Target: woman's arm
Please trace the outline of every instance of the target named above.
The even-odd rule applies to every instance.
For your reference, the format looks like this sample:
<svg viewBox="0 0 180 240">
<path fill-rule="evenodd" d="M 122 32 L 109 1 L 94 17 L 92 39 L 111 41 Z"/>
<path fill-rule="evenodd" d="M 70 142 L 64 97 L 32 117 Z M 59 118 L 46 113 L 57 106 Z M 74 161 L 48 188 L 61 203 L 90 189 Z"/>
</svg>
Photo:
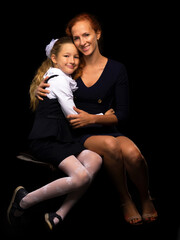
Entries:
<svg viewBox="0 0 180 240">
<path fill-rule="evenodd" d="M 104 115 L 100 115 L 90 114 L 86 112 L 75 107 L 74 106 L 74 110 L 78 113 L 77 115 L 71 114 L 67 116 L 67 120 L 68 119 L 70 123 L 73 128 L 79 128 L 95 124 L 110 125 L 119 123 L 117 118 L 114 114 L 114 112 L 112 109 L 108 111 Z"/>
<path fill-rule="evenodd" d="M 44 82 L 49 78 L 47 77 L 44 79 L 43 79 L 39 85 L 40 86 L 38 86 L 34 89 L 34 93 L 36 97 L 40 100 L 43 100 L 43 97 L 47 96 L 47 95 L 50 91 L 44 88 L 46 88 L 50 86 L 50 84 Z"/>
<path fill-rule="evenodd" d="M 119 123 L 127 119 L 129 114 L 129 88 L 128 77 L 126 69 L 124 65 L 121 65 L 120 71 L 116 81 L 115 89 L 114 94 L 114 104 L 113 108 L 115 109 L 115 114 L 117 118 Z"/>
<path fill-rule="evenodd" d="M 76 116 L 76 110 L 73 109 L 73 106 L 75 106 L 75 104 L 72 97 L 68 98 L 67 97 L 66 95 L 64 91 L 62 92 L 63 87 L 59 89 L 60 90 L 58 94 L 58 89 L 58 88 L 55 87 L 55 95 L 57 96 L 59 103 L 61 103 L 64 110 L 65 116 L 69 115 L 70 117 L 70 114 L 74 116 Z M 46 78 L 42 80 L 40 84 L 34 88 L 34 93 L 35 95 L 38 99 L 39 100 L 43 101 L 43 97 L 46 97 L 50 92 L 50 90 L 44 88 L 49 88 L 50 86 L 50 84 L 45 82 L 48 78 L 47 76 Z M 110 114 L 114 111 L 111 109 L 107 111 L 107 114 Z M 69 110 L 66 109 L 68 100 L 71 103 L 67 105 L 69 106 Z M 100 113 L 99 113 L 98 115 L 104 115 Z M 66 103 L 66 98 L 67 98 L 67 102 Z M 68 93 L 70 90 L 69 88 Z"/>
<path fill-rule="evenodd" d="M 111 125 L 118 124 L 118 123 L 127 119 L 129 111 L 129 93 L 128 78 L 127 74 L 126 69 L 122 64 L 121 68 L 117 77 L 115 87 L 115 91 L 113 92 L 114 100 L 114 104 L 115 110 L 114 114 L 106 115 L 98 115 L 90 114 L 86 112 L 76 108 L 75 110 L 79 113 L 75 117 L 74 115 L 70 115 L 69 114 L 68 119 L 73 127 L 76 128 L 87 126 L 92 124 Z"/>
</svg>

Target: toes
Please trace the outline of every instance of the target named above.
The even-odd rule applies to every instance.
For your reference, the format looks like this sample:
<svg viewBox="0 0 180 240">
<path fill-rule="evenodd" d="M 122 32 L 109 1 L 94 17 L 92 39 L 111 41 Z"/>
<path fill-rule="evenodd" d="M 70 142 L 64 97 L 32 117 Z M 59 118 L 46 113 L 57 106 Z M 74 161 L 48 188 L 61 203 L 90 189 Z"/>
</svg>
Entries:
<svg viewBox="0 0 180 240">
<path fill-rule="evenodd" d="M 152 213 L 154 214 L 144 214 L 143 216 L 143 220 L 148 223 L 156 221 L 158 217 L 157 213 Z"/>
<path fill-rule="evenodd" d="M 132 225 L 139 225 L 143 223 L 142 218 L 138 217 L 132 217 L 128 219 L 125 220 Z"/>
</svg>

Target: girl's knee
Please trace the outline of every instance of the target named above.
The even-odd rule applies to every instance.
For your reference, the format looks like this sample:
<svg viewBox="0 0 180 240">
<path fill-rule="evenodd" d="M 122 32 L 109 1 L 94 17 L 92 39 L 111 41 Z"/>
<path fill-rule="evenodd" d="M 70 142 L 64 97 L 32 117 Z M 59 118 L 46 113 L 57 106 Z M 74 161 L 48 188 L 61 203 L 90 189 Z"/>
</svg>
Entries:
<svg viewBox="0 0 180 240">
<path fill-rule="evenodd" d="M 98 154 L 95 152 L 89 150 L 91 153 L 91 157 L 89 163 L 90 165 L 92 163 L 93 166 L 97 166 L 95 167 L 98 168 L 102 165 L 102 157 Z"/>
<path fill-rule="evenodd" d="M 87 170 L 85 169 L 87 168 L 81 167 L 83 168 L 76 169 L 74 177 L 74 182 L 75 188 L 79 188 L 84 186 L 89 185 L 90 181 L 91 183 L 91 178 Z"/>
<path fill-rule="evenodd" d="M 101 167 L 102 163 L 102 157 L 100 155 L 93 151 L 87 149 L 85 150 L 80 154 L 84 154 L 80 156 L 84 158 L 82 159 L 86 159 L 86 161 L 84 161 L 84 164 L 86 168 L 89 167 L 97 168 L 97 169 Z"/>
</svg>

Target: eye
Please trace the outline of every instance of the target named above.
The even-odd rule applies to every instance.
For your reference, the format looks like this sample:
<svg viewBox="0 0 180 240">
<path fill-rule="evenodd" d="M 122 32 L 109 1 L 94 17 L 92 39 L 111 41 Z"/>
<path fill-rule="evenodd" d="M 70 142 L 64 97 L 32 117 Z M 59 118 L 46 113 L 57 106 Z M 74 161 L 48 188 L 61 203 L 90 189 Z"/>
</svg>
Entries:
<svg viewBox="0 0 180 240">
<path fill-rule="evenodd" d="M 64 57 L 66 57 L 66 58 L 70 56 L 67 54 L 65 54 Z"/>
<path fill-rule="evenodd" d="M 84 36 L 87 37 L 91 34 L 88 33 L 84 33 Z"/>
<path fill-rule="evenodd" d="M 79 39 L 79 37 L 78 36 L 74 36 L 73 39 L 75 41 Z"/>
<path fill-rule="evenodd" d="M 79 59 L 79 55 L 75 55 L 77 56 L 74 56 L 74 58 Z"/>
</svg>

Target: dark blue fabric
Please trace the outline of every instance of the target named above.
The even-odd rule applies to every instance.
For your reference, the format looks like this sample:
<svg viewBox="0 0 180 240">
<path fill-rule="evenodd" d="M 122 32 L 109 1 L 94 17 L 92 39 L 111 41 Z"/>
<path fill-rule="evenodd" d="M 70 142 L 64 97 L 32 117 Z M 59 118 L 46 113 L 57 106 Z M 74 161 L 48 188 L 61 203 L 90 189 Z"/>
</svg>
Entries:
<svg viewBox="0 0 180 240">
<path fill-rule="evenodd" d="M 29 141 L 30 139 L 29 147 L 30 151 L 35 158 L 41 161 L 48 162 L 52 164 L 57 167 L 61 161 L 71 155 L 78 155 L 81 151 L 85 149 L 83 145 L 76 138 L 76 141 L 73 137 L 69 123 L 63 113 L 60 105 L 57 99 L 50 99 L 46 96 L 43 101 L 40 101 L 37 108 L 35 117 L 32 129 L 29 135 Z"/>
<path fill-rule="evenodd" d="M 99 79 L 94 85 L 90 87 L 86 87 L 81 78 L 77 78 L 77 83 L 78 89 L 74 93 L 74 100 L 77 108 L 81 109 L 91 114 L 104 113 L 111 108 L 115 109 L 115 114 L 117 117 L 119 124 L 123 121 L 127 119 L 129 112 L 129 91 L 128 78 L 125 66 L 119 62 L 109 59 Z M 85 128 L 74 130 L 75 135 L 81 137 L 81 141 L 84 142 L 89 136 L 96 135 L 105 135 L 120 136 L 122 135 L 115 126 L 104 126 L 98 127 Z"/>
</svg>

